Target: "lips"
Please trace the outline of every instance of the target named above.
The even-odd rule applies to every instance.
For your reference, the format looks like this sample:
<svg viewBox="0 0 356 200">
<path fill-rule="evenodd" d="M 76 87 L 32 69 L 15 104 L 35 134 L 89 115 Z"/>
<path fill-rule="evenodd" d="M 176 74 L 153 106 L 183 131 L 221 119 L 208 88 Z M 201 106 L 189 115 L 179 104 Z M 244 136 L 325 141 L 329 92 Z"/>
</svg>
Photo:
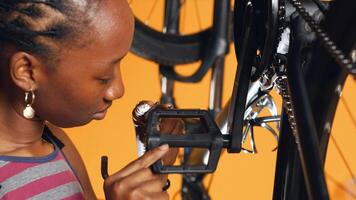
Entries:
<svg viewBox="0 0 356 200">
<path fill-rule="evenodd" d="M 107 111 L 109 107 L 108 107 L 104 109 L 102 109 L 101 111 L 95 112 L 98 113 L 103 113 Z"/>
<path fill-rule="evenodd" d="M 110 103 L 110 105 L 99 111 L 95 113 L 94 114 L 93 118 L 99 120 L 104 119 L 107 112 L 107 111 L 111 105 Z"/>
<path fill-rule="evenodd" d="M 102 109 L 96 113 L 103 113 L 107 111 L 111 106 L 112 105 L 110 102 L 110 104 L 103 109 Z"/>
</svg>

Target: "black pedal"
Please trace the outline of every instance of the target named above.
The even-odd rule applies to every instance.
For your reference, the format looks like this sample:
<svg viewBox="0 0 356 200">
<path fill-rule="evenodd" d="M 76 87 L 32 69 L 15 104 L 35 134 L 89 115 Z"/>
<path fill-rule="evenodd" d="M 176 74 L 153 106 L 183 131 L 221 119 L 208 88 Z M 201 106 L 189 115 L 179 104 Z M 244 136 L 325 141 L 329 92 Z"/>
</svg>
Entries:
<svg viewBox="0 0 356 200">
<path fill-rule="evenodd" d="M 147 149 L 150 150 L 163 144 L 167 144 L 172 148 L 176 148 L 180 147 L 187 148 L 201 148 L 209 151 L 209 157 L 207 163 L 194 163 L 194 164 L 183 162 L 185 164 L 177 165 L 164 165 L 162 161 L 158 161 L 151 166 L 154 173 L 175 173 L 179 174 L 194 173 L 209 173 L 215 171 L 223 146 L 223 137 L 212 116 L 206 110 L 176 109 L 163 110 L 158 107 L 149 112 L 147 120 Z M 157 128 L 160 118 L 176 118 L 183 119 L 188 118 L 199 119 L 205 129 L 200 133 L 187 133 L 183 135 L 173 135 L 161 133 Z"/>
</svg>

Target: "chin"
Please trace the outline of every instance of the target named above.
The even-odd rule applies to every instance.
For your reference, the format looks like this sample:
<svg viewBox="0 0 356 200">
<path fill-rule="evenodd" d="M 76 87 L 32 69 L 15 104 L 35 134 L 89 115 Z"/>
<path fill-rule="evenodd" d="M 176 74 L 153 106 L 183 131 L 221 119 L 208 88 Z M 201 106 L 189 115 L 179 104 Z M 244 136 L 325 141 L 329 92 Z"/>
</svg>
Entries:
<svg viewBox="0 0 356 200">
<path fill-rule="evenodd" d="M 87 124 L 91 122 L 93 120 L 91 119 L 87 119 L 85 120 L 80 120 L 64 121 L 48 121 L 52 124 L 59 127 L 64 128 L 72 128 L 82 126 Z"/>
</svg>

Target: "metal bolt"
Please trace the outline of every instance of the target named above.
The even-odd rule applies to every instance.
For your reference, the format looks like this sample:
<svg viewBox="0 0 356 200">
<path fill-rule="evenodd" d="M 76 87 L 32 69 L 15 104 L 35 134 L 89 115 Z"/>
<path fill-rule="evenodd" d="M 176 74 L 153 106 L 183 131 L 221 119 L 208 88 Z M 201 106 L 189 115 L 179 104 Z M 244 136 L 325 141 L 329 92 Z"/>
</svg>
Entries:
<svg viewBox="0 0 356 200">
<path fill-rule="evenodd" d="M 304 29 L 308 32 L 311 32 L 312 31 L 309 25 L 306 23 L 304 28 L 306 28 Z"/>
<path fill-rule="evenodd" d="M 338 84 L 335 90 L 335 91 L 339 96 L 339 98 L 342 94 L 342 88 L 341 84 Z"/>
<path fill-rule="evenodd" d="M 196 181 L 196 177 L 192 176 L 190 178 L 189 176 L 189 180 L 192 182 L 195 182 Z"/>
<path fill-rule="evenodd" d="M 326 122 L 324 126 L 324 131 L 328 133 L 330 132 L 331 127 L 330 122 Z"/>
<path fill-rule="evenodd" d="M 352 69 L 351 72 L 352 74 L 356 74 L 356 69 Z"/>
<path fill-rule="evenodd" d="M 251 71 L 251 75 L 254 75 L 255 74 L 257 70 L 255 66 L 252 66 Z"/>
<path fill-rule="evenodd" d="M 187 187 L 183 187 L 182 190 L 183 193 L 187 193 L 188 192 L 188 188 Z"/>
<path fill-rule="evenodd" d="M 353 49 L 351 52 L 351 58 L 353 63 L 355 63 L 356 61 L 356 49 Z"/>
</svg>

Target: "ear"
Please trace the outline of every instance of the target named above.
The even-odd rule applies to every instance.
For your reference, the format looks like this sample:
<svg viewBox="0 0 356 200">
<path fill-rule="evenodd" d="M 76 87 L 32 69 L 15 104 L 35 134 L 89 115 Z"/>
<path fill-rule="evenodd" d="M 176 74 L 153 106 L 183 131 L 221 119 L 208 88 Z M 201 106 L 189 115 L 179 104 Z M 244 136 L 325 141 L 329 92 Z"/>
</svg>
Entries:
<svg viewBox="0 0 356 200">
<path fill-rule="evenodd" d="M 39 68 L 40 64 L 40 61 L 35 57 L 25 52 L 15 52 L 10 58 L 9 67 L 11 68 L 9 69 L 11 78 L 15 85 L 25 91 L 35 90 L 37 86 L 36 85 L 36 80 L 34 79 L 34 75 L 35 71 Z"/>
</svg>

